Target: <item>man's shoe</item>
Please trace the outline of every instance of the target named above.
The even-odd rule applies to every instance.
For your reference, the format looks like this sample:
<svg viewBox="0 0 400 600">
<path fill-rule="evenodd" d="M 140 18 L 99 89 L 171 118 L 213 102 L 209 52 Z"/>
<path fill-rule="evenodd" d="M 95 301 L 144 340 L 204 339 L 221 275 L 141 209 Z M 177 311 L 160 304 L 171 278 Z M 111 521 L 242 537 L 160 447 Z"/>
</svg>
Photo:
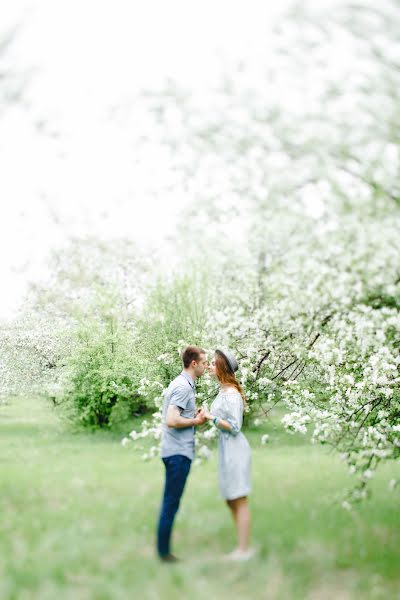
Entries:
<svg viewBox="0 0 400 600">
<path fill-rule="evenodd" d="M 179 559 L 175 556 L 172 554 L 171 553 L 164 555 L 160 556 L 160 560 L 163 562 L 170 563 L 174 563 L 179 562 Z"/>
</svg>

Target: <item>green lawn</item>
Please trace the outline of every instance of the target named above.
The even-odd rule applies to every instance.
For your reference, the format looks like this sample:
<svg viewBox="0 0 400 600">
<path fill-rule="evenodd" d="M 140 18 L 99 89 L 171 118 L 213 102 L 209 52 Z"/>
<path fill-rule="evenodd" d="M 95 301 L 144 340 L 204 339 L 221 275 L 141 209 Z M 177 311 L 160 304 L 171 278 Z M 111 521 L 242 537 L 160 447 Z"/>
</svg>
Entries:
<svg viewBox="0 0 400 600">
<path fill-rule="evenodd" d="M 338 600 L 380 598 L 390 599 L 400 598 L 400 515 L 398 494 L 387 490 L 387 480 L 400 474 L 399 465 L 389 465 L 381 469 L 373 483 L 373 499 L 349 514 L 334 503 L 335 494 L 351 481 L 343 464 L 323 447 L 312 446 L 301 436 L 288 436 L 272 423 L 247 434 L 253 449 L 253 494 L 251 498 L 254 543 L 259 548 L 257 557 L 245 565 L 226 564 L 220 558 L 234 547 L 235 536 L 229 513 L 219 496 L 216 477 L 216 457 L 205 465 L 192 469 L 175 527 L 174 552 L 185 560 L 179 565 L 160 565 L 154 555 L 154 531 L 163 486 L 163 469 L 161 461 L 143 462 L 132 446 L 125 448 L 120 445 L 121 435 L 112 432 L 74 433 L 63 424 L 42 400 L 12 400 L 9 405 L 0 406 L 0 600 L 113 599 L 200 599 L 221 600 L 226 598 Z M 270 433 L 271 443 L 261 447 L 259 438 L 264 431 Z"/>
</svg>

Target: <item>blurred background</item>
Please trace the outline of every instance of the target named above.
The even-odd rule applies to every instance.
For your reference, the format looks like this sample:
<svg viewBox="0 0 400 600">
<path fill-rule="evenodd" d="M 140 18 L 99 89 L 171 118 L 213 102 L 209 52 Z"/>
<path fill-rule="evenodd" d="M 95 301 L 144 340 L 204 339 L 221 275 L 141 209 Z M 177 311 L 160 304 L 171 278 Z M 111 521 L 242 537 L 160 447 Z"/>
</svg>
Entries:
<svg viewBox="0 0 400 600">
<path fill-rule="evenodd" d="M 0 383 L 3 538 L 5 562 L 0 567 L 0 596 L 6 598 L 126 598 L 126 589 L 147 598 L 186 596 L 236 597 L 321 599 L 398 598 L 399 524 L 398 506 L 400 439 L 400 6 L 398 1 L 341 0 L 204 2 L 15 0 L 0 4 L 0 274 L 4 289 L 0 297 Z M 146 463 L 159 455 L 162 393 L 181 368 L 180 352 L 187 343 L 201 344 L 211 356 L 217 346 L 231 347 L 238 359 L 240 379 L 248 399 L 244 428 L 253 448 L 255 542 L 259 551 L 250 571 L 223 570 L 214 560 L 234 543 L 223 505 L 212 491 L 216 466 L 210 449 L 215 443 L 204 429 L 196 437 L 203 476 L 195 475 L 182 518 L 177 550 L 197 559 L 188 570 L 160 573 L 154 560 L 152 533 L 162 485 L 161 466 Z M 217 389 L 207 376 L 197 386 L 197 403 L 210 403 Z"/>
<path fill-rule="evenodd" d="M 176 260 L 177 226 L 189 232 L 194 217 L 203 238 L 215 223 L 215 210 L 227 234 L 246 242 L 245 225 L 262 203 L 282 204 L 284 195 L 290 207 L 324 222 L 346 186 L 349 207 L 387 196 L 387 204 L 395 203 L 399 159 L 396 127 L 398 76 L 398 7 L 395 2 L 383 1 L 379 9 L 369 2 L 351 3 L 334 0 L 302 3 L 280 2 L 279 7 L 267 2 L 208 3 L 148 2 L 145 6 L 130 2 L 56 2 L 19 0 L 1 4 L 1 196 L 2 200 L 1 269 L 6 292 L 1 296 L 1 315 L 15 315 L 29 284 L 45 275 L 50 251 L 62 248 L 68 239 L 91 236 L 101 241 L 124 237 L 136 243 L 147 254 L 157 251 L 159 257 Z"/>
<path fill-rule="evenodd" d="M 1 300 L 2 316 L 10 315 L 21 302 L 28 281 L 39 277 L 46 271 L 45 262 L 51 250 L 62 247 L 68 238 L 90 236 L 107 240 L 114 237 L 127 237 L 147 249 L 162 249 L 160 255 L 171 254 L 165 242 L 174 237 L 179 217 L 190 204 L 192 197 L 181 185 L 174 170 L 174 155 L 164 142 L 182 133 L 173 128 L 166 130 L 159 127 L 159 114 L 147 94 L 161 95 L 158 104 L 178 113 L 179 92 L 168 94 L 169 86 L 181 87 L 206 108 L 225 74 L 239 69 L 241 60 L 261 59 L 271 42 L 267 37 L 272 31 L 274 18 L 285 7 L 274 9 L 261 2 L 246 6 L 240 3 L 233 7 L 223 1 L 217 5 L 174 2 L 168 6 L 149 1 L 145 6 L 130 2 L 17 2 L 1 4 L 1 72 L 2 76 L 1 147 L 2 176 L 1 191 L 3 211 L 1 243 L 2 277 L 8 290 Z"/>
</svg>

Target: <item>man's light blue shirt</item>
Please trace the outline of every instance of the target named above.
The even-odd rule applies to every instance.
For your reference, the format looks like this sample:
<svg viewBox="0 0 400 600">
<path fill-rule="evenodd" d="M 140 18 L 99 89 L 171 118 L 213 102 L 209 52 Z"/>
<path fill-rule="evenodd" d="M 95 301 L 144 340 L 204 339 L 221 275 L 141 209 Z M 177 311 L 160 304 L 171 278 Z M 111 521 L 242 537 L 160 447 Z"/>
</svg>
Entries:
<svg viewBox="0 0 400 600">
<path fill-rule="evenodd" d="M 195 444 L 194 439 L 195 429 L 192 425 L 186 428 L 174 428 L 166 426 L 166 416 L 169 405 L 174 405 L 179 408 L 181 416 L 188 419 L 194 418 L 196 409 L 195 400 L 194 382 L 192 378 L 186 371 L 182 371 L 170 384 L 165 393 L 163 407 L 163 435 L 161 447 L 161 457 L 164 458 L 174 455 L 179 454 L 186 456 L 192 461 L 194 457 L 194 448 Z"/>
</svg>

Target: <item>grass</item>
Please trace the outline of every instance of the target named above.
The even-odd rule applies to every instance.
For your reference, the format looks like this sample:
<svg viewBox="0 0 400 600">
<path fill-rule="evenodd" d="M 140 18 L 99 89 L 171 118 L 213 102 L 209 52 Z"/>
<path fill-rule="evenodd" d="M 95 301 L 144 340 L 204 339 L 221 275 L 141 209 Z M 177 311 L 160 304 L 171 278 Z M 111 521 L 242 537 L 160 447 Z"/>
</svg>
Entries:
<svg viewBox="0 0 400 600">
<path fill-rule="evenodd" d="M 344 511 L 334 500 L 338 491 L 352 482 L 343 464 L 323 447 L 312 446 L 302 436 L 288 436 L 281 430 L 277 414 L 274 423 L 246 432 L 253 449 L 253 492 L 251 499 L 254 544 L 259 548 L 257 557 L 244 565 L 227 565 L 220 558 L 234 547 L 235 537 L 229 514 L 219 496 L 216 477 L 216 456 L 203 466 L 193 467 L 175 526 L 173 551 L 186 560 L 177 566 L 159 564 L 154 555 L 154 536 L 163 483 L 163 469 L 161 461 L 143 462 L 132 446 L 124 448 L 120 444 L 121 434 L 114 432 L 73 432 L 60 422 L 50 407 L 38 399 L 16 399 L 0 408 L 0 600 L 105 599 L 228 599 L 242 598 L 295 600 L 400 599 L 400 517 L 397 493 L 388 491 L 387 481 L 400 474 L 399 465 L 391 464 L 381 469 L 373 483 L 373 499 L 351 512 Z M 261 433 L 270 433 L 271 443 L 260 446 Z"/>
</svg>

